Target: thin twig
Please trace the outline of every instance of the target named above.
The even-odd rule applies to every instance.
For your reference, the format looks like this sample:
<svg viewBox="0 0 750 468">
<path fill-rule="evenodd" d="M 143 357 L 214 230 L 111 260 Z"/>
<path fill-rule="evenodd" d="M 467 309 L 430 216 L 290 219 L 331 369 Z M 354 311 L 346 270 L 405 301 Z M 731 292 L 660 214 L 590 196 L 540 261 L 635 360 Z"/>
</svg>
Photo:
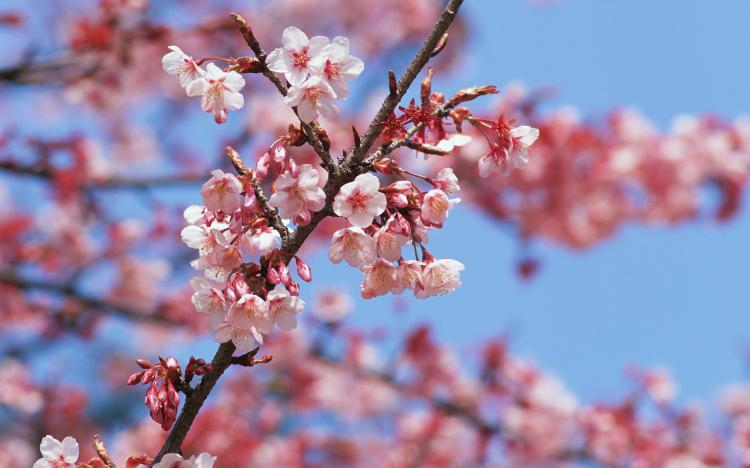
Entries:
<svg viewBox="0 0 750 468">
<path fill-rule="evenodd" d="M 438 21 L 422 46 L 414 57 L 399 81 L 395 94 L 390 93 L 385 99 L 370 125 L 366 131 L 358 148 L 354 148 L 344 165 L 351 168 L 364 160 L 367 153 L 381 132 L 381 127 L 388 117 L 394 110 L 415 79 L 427 63 L 450 25 L 454 20 L 463 0 L 450 0 L 442 12 Z"/>
</svg>

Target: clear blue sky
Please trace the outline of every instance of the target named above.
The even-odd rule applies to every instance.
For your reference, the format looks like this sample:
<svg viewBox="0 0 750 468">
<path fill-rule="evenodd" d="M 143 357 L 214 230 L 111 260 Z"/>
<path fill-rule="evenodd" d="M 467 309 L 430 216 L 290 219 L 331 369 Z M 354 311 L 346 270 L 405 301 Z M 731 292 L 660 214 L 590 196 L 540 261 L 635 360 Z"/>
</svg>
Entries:
<svg viewBox="0 0 750 468">
<path fill-rule="evenodd" d="M 441 340 L 469 353 L 482 338 L 512 330 L 514 349 L 563 378 L 583 400 L 615 398 L 627 387 L 622 370 L 628 364 L 669 366 L 679 385 L 681 401 L 712 399 L 719 387 L 746 375 L 742 355 L 750 343 L 750 219 L 747 209 L 726 226 L 706 220 L 671 229 L 636 226 L 627 227 L 613 239 L 583 254 L 544 244 L 535 246 L 544 261 L 543 271 L 530 284 L 521 283 L 513 273 L 516 241 L 465 205 L 452 212 L 446 229 L 431 238 L 433 253 L 456 257 L 466 265 L 464 287 L 451 296 L 413 302 L 407 315 L 392 313 L 393 298 L 359 301 L 354 323 L 398 329 L 423 321 L 432 322 Z M 533 86 L 555 85 L 559 91 L 553 105 L 575 104 L 586 117 L 596 117 L 616 105 L 638 109 L 663 129 L 680 113 L 713 112 L 730 118 L 750 112 L 750 1 L 562 0 L 550 6 L 534 6 L 525 1 L 468 1 L 466 5 L 473 32 L 472 56 L 466 59 L 467 72 L 457 74 L 453 86 L 521 81 Z M 316 278 L 342 278 L 353 295 L 357 293 L 357 278 L 344 266 L 332 266 L 320 254 L 313 265 Z"/>
</svg>

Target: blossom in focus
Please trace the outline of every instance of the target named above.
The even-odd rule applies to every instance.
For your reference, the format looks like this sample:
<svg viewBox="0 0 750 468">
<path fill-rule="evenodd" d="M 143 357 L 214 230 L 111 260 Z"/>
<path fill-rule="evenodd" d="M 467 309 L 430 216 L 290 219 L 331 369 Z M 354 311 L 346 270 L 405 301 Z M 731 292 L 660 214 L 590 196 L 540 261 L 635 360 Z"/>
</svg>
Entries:
<svg viewBox="0 0 750 468">
<path fill-rule="evenodd" d="M 312 76 L 301 84 L 292 86 L 288 91 L 284 100 L 286 104 L 292 107 L 296 106 L 301 120 L 307 123 L 310 123 L 317 118 L 319 114 L 328 117 L 335 117 L 338 111 L 338 107 L 332 102 L 338 97 L 331 86 L 320 77 L 316 76 Z"/>
<path fill-rule="evenodd" d="M 391 262 L 382 259 L 378 259 L 373 263 L 363 268 L 364 277 L 360 287 L 361 296 L 365 299 L 368 299 L 386 294 L 392 290 L 396 285 L 396 269 Z"/>
<path fill-rule="evenodd" d="M 448 217 L 448 213 L 456 204 L 460 202 L 460 199 L 449 199 L 445 192 L 439 189 L 433 189 L 425 194 L 421 208 L 421 219 L 425 225 L 434 225 L 440 228 Z"/>
<path fill-rule="evenodd" d="M 74 468 L 79 456 L 79 446 L 76 440 L 69 436 L 64 438 L 62 442 L 48 434 L 42 440 L 40 446 L 42 457 L 34 463 L 33 468 Z"/>
<path fill-rule="evenodd" d="M 333 210 L 339 216 L 347 218 L 352 225 L 359 227 L 364 228 L 372 224 L 374 217 L 378 216 L 384 212 L 387 204 L 385 195 L 379 191 L 380 185 L 379 179 L 374 175 L 370 173 L 365 173 L 356 177 L 355 180 L 342 186 L 333 203 Z"/>
<path fill-rule="evenodd" d="M 210 315 L 219 314 L 223 314 L 226 306 L 226 300 L 221 290 L 223 285 L 214 282 L 207 278 L 201 277 L 196 277 L 191 280 L 191 285 L 195 291 L 191 297 L 191 301 L 198 312 L 205 313 Z"/>
<path fill-rule="evenodd" d="M 337 36 L 327 45 L 323 49 L 322 53 L 312 59 L 310 65 L 318 75 L 322 77 L 333 89 L 339 99 L 345 99 L 348 95 L 348 86 L 347 82 L 359 76 L 364 71 L 364 64 L 362 60 L 349 54 L 350 50 L 349 40 L 345 37 Z"/>
<path fill-rule="evenodd" d="M 317 36 L 310 38 L 299 28 L 291 26 L 285 29 L 282 34 L 282 47 L 274 50 L 267 57 L 267 68 L 274 72 L 283 74 L 289 83 L 293 86 L 301 85 L 313 70 L 311 62 L 318 59 L 329 44 L 329 39 L 322 36 Z"/>
<path fill-rule="evenodd" d="M 279 328 L 285 331 L 289 331 L 295 329 L 297 325 L 297 315 L 303 311 L 304 307 L 304 301 L 297 296 L 292 296 L 284 286 L 278 286 L 268 293 L 266 300 L 269 315 L 271 319 Z"/>
<path fill-rule="evenodd" d="M 243 330 L 256 330 L 261 333 L 270 333 L 272 329 L 273 323 L 269 317 L 267 304 L 263 299 L 254 294 L 244 294 L 230 309 L 226 317 L 233 327 Z"/>
<path fill-rule="evenodd" d="M 205 452 L 195 456 L 193 456 L 188 459 L 184 459 L 181 455 L 174 453 L 165 454 L 162 458 L 159 463 L 154 464 L 152 468 L 212 468 L 217 457 L 215 457 Z"/>
<path fill-rule="evenodd" d="M 401 258 L 401 247 L 409 242 L 409 237 L 408 224 L 406 224 L 407 228 L 406 232 L 398 227 L 400 224 L 394 215 L 374 235 L 374 239 L 376 247 L 376 253 L 378 257 L 383 258 L 389 261 L 395 261 Z"/>
<path fill-rule="evenodd" d="M 416 297 L 423 299 L 431 296 L 448 294 L 461 286 L 460 272 L 464 270 L 464 265 L 456 260 L 450 259 L 441 259 L 428 262 L 422 273 L 422 289 L 415 293 Z"/>
<path fill-rule="evenodd" d="M 390 291 L 394 294 L 400 294 L 407 289 L 414 291 L 415 292 L 422 290 L 422 277 L 423 263 L 413 260 L 408 260 L 404 261 L 400 261 L 396 269 L 394 285 Z"/>
<path fill-rule="evenodd" d="M 204 183 L 201 189 L 201 194 L 203 198 L 206 208 L 212 211 L 220 211 L 231 214 L 237 210 L 242 206 L 243 198 L 241 193 L 243 189 L 242 185 L 238 178 L 230 173 L 226 173 L 219 169 L 211 171 L 212 177 Z"/>
<path fill-rule="evenodd" d="M 454 173 L 453 169 L 449 167 L 445 167 L 439 171 L 433 181 L 435 186 L 443 191 L 448 195 L 453 195 L 461 190 L 457 176 Z"/>
<path fill-rule="evenodd" d="M 244 98 L 240 91 L 246 85 L 243 77 L 235 71 L 225 72 L 211 62 L 204 76 L 193 81 L 187 87 L 188 96 L 202 96 L 201 103 L 201 109 L 205 112 L 212 113 L 217 124 L 226 123 L 228 111 L 241 109 L 244 104 Z"/>
<path fill-rule="evenodd" d="M 501 116 L 500 122 L 498 125 L 501 143 L 492 143 L 490 153 L 479 159 L 479 172 L 481 177 L 486 177 L 500 168 L 505 175 L 514 169 L 522 169 L 528 162 L 528 149 L 538 138 L 539 134 L 539 130 L 529 126 L 522 126 L 513 128 L 509 128 Z"/>
<path fill-rule="evenodd" d="M 306 214 L 303 218 L 309 220 L 309 213 L 321 210 L 325 204 L 325 194 L 322 189 L 326 181 L 326 177 L 310 164 L 302 164 L 299 169 L 299 173 L 296 178 L 289 172 L 285 172 L 278 177 L 275 183 L 276 190 L 268 201 L 270 205 L 279 209 L 279 213 L 283 218 L 294 219 Z"/>
<path fill-rule="evenodd" d="M 171 51 L 163 56 L 162 61 L 162 66 L 165 72 L 169 74 L 178 76 L 181 86 L 186 89 L 194 81 L 204 76 L 205 72 L 192 58 L 186 54 L 178 46 L 172 45 L 168 47 Z"/>
<path fill-rule="evenodd" d="M 351 266 L 357 268 L 361 268 L 374 260 L 376 251 L 374 239 L 367 234 L 360 228 L 355 226 L 341 229 L 334 233 L 328 254 L 330 261 L 337 264 L 344 260 Z"/>
</svg>

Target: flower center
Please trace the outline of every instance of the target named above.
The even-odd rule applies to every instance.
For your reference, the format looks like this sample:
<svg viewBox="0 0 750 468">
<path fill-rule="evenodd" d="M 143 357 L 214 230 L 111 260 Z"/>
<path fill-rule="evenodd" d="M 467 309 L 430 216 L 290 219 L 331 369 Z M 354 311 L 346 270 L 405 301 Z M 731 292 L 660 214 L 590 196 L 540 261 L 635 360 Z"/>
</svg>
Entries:
<svg viewBox="0 0 750 468">
<path fill-rule="evenodd" d="M 358 191 L 350 196 L 349 202 L 354 209 L 364 209 L 370 197 Z"/>
<path fill-rule="evenodd" d="M 308 51 L 308 46 L 298 51 L 292 51 L 291 54 L 294 61 L 294 68 L 306 68 L 308 64 L 309 60 Z"/>
<path fill-rule="evenodd" d="M 333 63 L 329 58 L 326 62 L 324 69 L 324 73 L 329 80 L 337 81 L 342 79 L 342 68 L 340 63 Z"/>
</svg>

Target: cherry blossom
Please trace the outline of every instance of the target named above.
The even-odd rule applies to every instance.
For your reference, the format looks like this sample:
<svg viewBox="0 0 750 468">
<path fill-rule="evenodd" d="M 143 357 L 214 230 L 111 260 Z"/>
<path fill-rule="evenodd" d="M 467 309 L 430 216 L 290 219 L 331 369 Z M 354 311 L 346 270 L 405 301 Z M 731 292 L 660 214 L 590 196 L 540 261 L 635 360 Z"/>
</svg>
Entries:
<svg viewBox="0 0 750 468">
<path fill-rule="evenodd" d="M 373 218 L 383 213 L 387 204 L 385 195 L 379 191 L 380 183 L 379 179 L 375 175 L 368 173 L 357 176 L 354 181 L 343 185 L 334 200 L 333 209 L 336 214 L 347 219 L 352 225 L 363 228 L 367 227 L 373 222 Z"/>
<path fill-rule="evenodd" d="M 349 265 L 355 268 L 361 268 L 370 263 L 376 258 L 376 247 L 374 239 L 363 231 L 360 227 L 353 226 L 336 231 L 333 235 L 332 241 L 328 253 L 330 261 L 337 264 L 345 260 Z"/>
<path fill-rule="evenodd" d="M 407 230 L 402 229 L 395 216 L 393 216 L 376 232 L 373 239 L 375 243 L 377 256 L 389 261 L 395 261 L 401 258 L 401 248 L 409 242 L 409 238 L 410 232 L 408 228 L 408 224 L 406 224 Z"/>
<path fill-rule="evenodd" d="M 312 76 L 303 82 L 290 88 L 284 100 L 286 104 L 293 107 L 296 106 L 301 120 L 306 123 L 310 123 L 316 119 L 320 114 L 326 117 L 335 117 L 338 112 L 338 108 L 333 102 L 338 96 L 330 85 L 321 78 L 317 76 Z"/>
<path fill-rule="evenodd" d="M 317 295 L 313 307 L 313 314 L 319 319 L 325 322 L 337 322 L 343 320 L 353 309 L 354 305 L 351 296 L 337 289 L 329 289 L 321 292 Z"/>
<path fill-rule="evenodd" d="M 192 58 L 186 54 L 178 46 L 172 45 L 168 47 L 172 52 L 166 54 L 162 59 L 162 68 L 169 74 L 178 76 L 181 86 L 187 90 L 188 86 L 194 81 L 204 76 L 205 72 Z"/>
<path fill-rule="evenodd" d="M 42 440 L 40 446 L 42 457 L 34 463 L 33 468 L 75 468 L 79 455 L 79 446 L 77 441 L 71 437 L 65 437 L 62 442 L 47 434 Z"/>
<path fill-rule="evenodd" d="M 285 286 L 277 286 L 274 290 L 270 291 L 267 296 L 267 304 L 269 316 L 280 329 L 286 331 L 293 330 L 297 325 L 297 316 L 304 308 L 304 301 L 298 297 L 290 295 Z"/>
<path fill-rule="evenodd" d="M 422 288 L 415 293 L 416 297 L 423 299 L 431 296 L 447 294 L 453 292 L 456 288 L 461 287 L 460 272 L 464 270 L 464 265 L 456 260 L 450 259 L 440 259 L 427 262 L 422 273 Z"/>
<path fill-rule="evenodd" d="M 459 192 L 461 190 L 458 179 L 455 174 L 452 168 L 446 166 L 439 171 L 433 181 L 436 187 L 440 189 L 448 195 L 452 195 Z"/>
<path fill-rule="evenodd" d="M 189 459 L 184 459 L 180 454 L 172 453 L 165 454 L 162 458 L 160 462 L 153 465 L 153 468 L 212 468 L 217 458 L 205 452 L 198 455 L 191 456 Z"/>
<path fill-rule="evenodd" d="M 269 311 L 265 300 L 254 294 L 244 294 L 237 302 L 232 305 L 227 314 L 227 318 L 233 327 L 242 330 L 257 330 L 261 333 L 270 333 L 273 323 L 269 315 Z"/>
<path fill-rule="evenodd" d="M 206 70 L 206 74 L 190 83 L 187 88 L 187 94 L 192 97 L 197 96 L 202 96 L 201 103 L 201 109 L 205 112 L 213 113 L 216 123 L 220 124 L 226 122 L 229 110 L 238 110 L 244 106 L 244 98 L 240 91 L 245 86 L 245 81 L 240 74 L 235 71 L 225 72 L 212 63 L 208 63 Z"/>
<path fill-rule="evenodd" d="M 421 220 L 427 225 L 442 226 L 448 216 L 448 212 L 457 204 L 460 202 L 460 199 L 449 199 L 445 192 L 439 189 L 433 189 L 426 193 L 423 200 L 421 208 Z"/>
<path fill-rule="evenodd" d="M 346 37 L 337 36 L 327 45 L 323 49 L 321 53 L 311 59 L 310 64 L 315 73 L 322 77 L 333 89 L 338 99 L 343 99 L 347 97 L 349 91 L 347 82 L 359 76 L 364 71 L 364 64 L 362 60 L 356 57 L 349 55 L 350 50 L 349 41 Z"/>
<path fill-rule="evenodd" d="M 366 265 L 363 269 L 364 277 L 360 287 L 361 296 L 365 299 L 368 299 L 386 294 L 397 286 L 396 269 L 391 262 L 381 259 L 377 259 L 372 264 Z"/>
<path fill-rule="evenodd" d="M 272 71 L 283 74 L 292 86 L 302 85 L 308 77 L 314 71 L 312 63 L 321 56 L 330 42 L 328 38 L 320 36 L 309 38 L 303 31 L 295 27 L 291 26 L 284 29 L 282 36 L 283 47 L 275 49 L 268 55 L 267 66 Z"/>
<path fill-rule="evenodd" d="M 501 168 L 503 173 L 508 173 L 514 169 L 522 169 L 528 162 L 528 149 L 535 142 L 539 136 L 539 130 L 526 125 L 513 128 L 510 128 L 510 124 L 503 120 L 501 115 L 499 123 L 495 126 L 500 135 L 500 143 L 492 143 L 490 153 L 479 159 L 479 172 L 481 177 L 486 177 L 499 168 Z"/>
<path fill-rule="evenodd" d="M 278 208 L 281 216 L 290 219 L 309 219 L 309 216 L 304 216 L 305 213 L 316 212 L 323 208 L 325 200 L 325 194 L 322 189 L 326 181 L 326 177 L 321 175 L 319 171 L 309 164 L 304 164 L 299 167 L 299 174 L 295 177 L 289 172 L 282 173 L 276 181 L 275 190 L 269 201 L 270 205 Z"/>
<path fill-rule="evenodd" d="M 191 285 L 195 291 L 190 299 L 198 312 L 206 313 L 210 315 L 219 314 L 223 316 L 227 303 L 222 291 L 222 285 L 203 277 L 196 277 L 191 280 Z"/>
<path fill-rule="evenodd" d="M 226 173 L 219 169 L 211 171 L 212 177 L 204 183 L 201 189 L 201 194 L 203 198 L 206 208 L 212 211 L 216 211 L 220 210 L 226 213 L 232 213 L 240 208 L 243 202 L 243 197 L 241 193 L 243 189 L 242 185 L 235 175 L 230 173 Z"/>
</svg>

